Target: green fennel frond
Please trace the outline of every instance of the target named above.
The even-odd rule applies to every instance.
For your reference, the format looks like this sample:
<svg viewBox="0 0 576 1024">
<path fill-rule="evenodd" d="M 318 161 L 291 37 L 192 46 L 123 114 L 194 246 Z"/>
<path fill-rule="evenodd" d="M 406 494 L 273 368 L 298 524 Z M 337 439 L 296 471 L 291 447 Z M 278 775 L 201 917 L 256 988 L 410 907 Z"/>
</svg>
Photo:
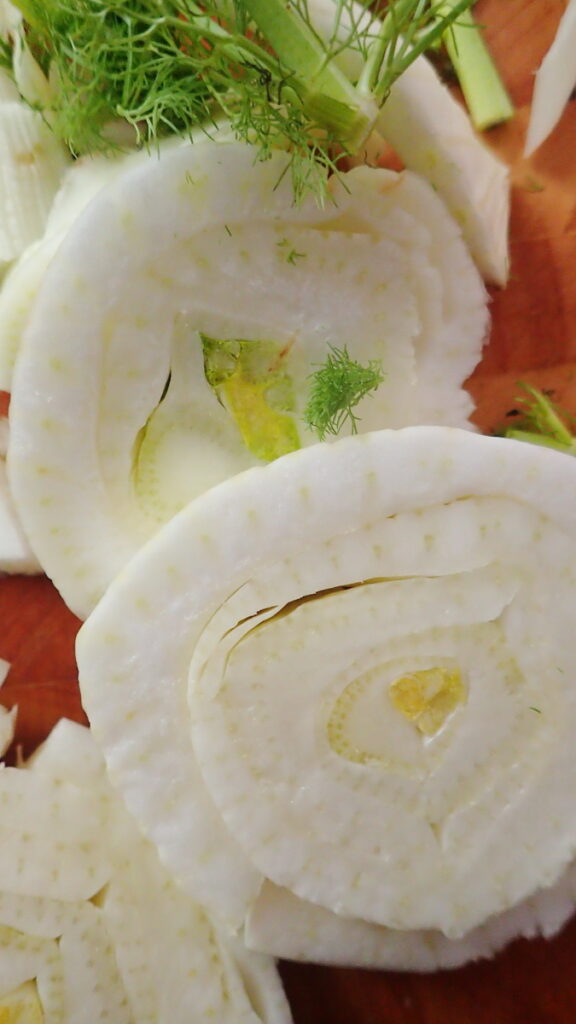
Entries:
<svg viewBox="0 0 576 1024">
<path fill-rule="evenodd" d="M 310 377 L 311 383 L 309 397 L 303 416 L 306 425 L 317 434 L 321 441 L 329 434 L 338 434 L 348 420 L 352 433 L 357 433 L 358 418 L 353 410 L 363 398 L 377 390 L 384 379 L 384 375 L 381 364 L 378 360 L 372 360 L 365 366 L 350 357 L 346 347 L 340 349 L 331 346 L 326 361 Z"/>
<path fill-rule="evenodd" d="M 517 398 L 519 408 L 511 411 L 515 418 L 514 427 L 506 427 L 500 432 L 506 437 L 554 448 L 576 456 L 576 439 L 564 421 L 571 418 L 567 414 L 560 410 L 548 394 L 524 382 L 519 382 L 519 386 L 523 389 L 524 393 Z"/>
<path fill-rule="evenodd" d="M 309 191 L 321 199 L 326 195 L 326 175 L 337 170 L 343 156 L 361 150 L 394 79 L 469 6 L 473 0 L 455 0 L 447 14 L 439 19 L 435 0 L 390 0 L 382 23 L 350 0 L 334 0 L 333 27 L 326 40 L 317 26 L 313 0 L 128 0 L 14 0 L 25 17 L 27 43 L 53 84 L 51 104 L 43 110 L 48 122 L 75 154 L 111 149 L 109 123 L 121 118 L 133 127 L 136 142 L 150 146 L 164 135 L 203 129 L 208 133 L 225 117 L 237 137 L 256 145 L 261 159 L 266 159 L 274 148 L 282 148 L 291 155 L 290 171 L 296 200 Z M 366 64 L 358 83 L 349 80 L 334 60 L 343 49 L 358 50 Z"/>
</svg>

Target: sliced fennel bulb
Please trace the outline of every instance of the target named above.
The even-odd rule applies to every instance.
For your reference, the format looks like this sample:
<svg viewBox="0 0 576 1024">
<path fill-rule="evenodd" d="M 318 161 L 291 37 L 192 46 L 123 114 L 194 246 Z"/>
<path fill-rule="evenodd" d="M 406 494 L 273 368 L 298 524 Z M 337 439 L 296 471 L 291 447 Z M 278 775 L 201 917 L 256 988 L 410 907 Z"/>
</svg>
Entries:
<svg viewBox="0 0 576 1024">
<path fill-rule="evenodd" d="M 571 619 L 576 580 L 572 566 L 576 532 L 576 465 L 562 454 L 451 429 L 418 428 L 370 434 L 304 450 L 228 481 L 197 499 L 158 533 L 115 581 L 80 632 L 77 648 L 83 700 L 113 776 L 136 817 L 182 882 L 237 925 L 251 916 L 264 880 L 328 911 L 377 926 L 416 933 L 433 930 L 456 942 L 486 923 L 487 940 L 467 946 L 478 953 L 516 926 L 487 924 L 558 881 L 574 859 L 576 832 L 571 797 L 574 771 L 571 734 L 576 708 L 571 681 L 575 666 Z M 222 888 L 219 856 L 227 858 L 235 884 Z M 429 715 L 426 723 L 412 712 L 415 696 Z M 156 727 L 155 701 L 161 700 L 163 729 Z"/>
<path fill-rule="evenodd" d="M 555 127 L 576 84 L 576 0 L 568 0 L 568 4 L 561 19 L 556 36 L 536 75 L 524 154 L 530 155 L 543 143 Z"/>
<path fill-rule="evenodd" d="M 472 404 L 461 384 L 478 361 L 487 325 L 486 294 L 455 225 L 431 189 L 413 175 L 359 168 L 333 184 L 334 203 L 320 210 L 311 202 L 295 208 L 289 183 L 282 177 L 287 158 L 278 152 L 267 163 L 256 163 L 253 149 L 242 144 L 207 141 L 179 147 L 124 174 L 96 197 L 72 227 L 51 262 L 27 326 L 13 384 L 9 457 L 11 486 L 24 527 L 43 566 L 77 614 L 85 616 L 132 554 L 177 508 L 209 487 L 258 461 L 241 442 L 239 430 L 204 378 L 198 331 L 214 339 L 241 339 L 275 346 L 290 379 L 294 397 L 294 420 L 302 445 L 314 440 L 302 421 L 310 370 L 325 358 L 329 344 L 346 347 L 360 361 L 381 358 L 386 378 L 376 394 L 357 406 L 362 429 L 427 421 L 464 425 Z"/>
<path fill-rule="evenodd" d="M 251 953 L 223 934 L 202 910 L 188 898 L 162 868 L 152 847 L 144 841 L 106 780 L 100 755 L 87 729 L 62 720 L 24 769 L 4 769 L 0 776 L 3 785 L 0 824 L 3 836 L 3 861 L 0 888 L 0 1020 L 34 1022 L 36 1013 L 41 1024 L 92 1024 L 107 1020 L 119 1024 L 187 1024 L 213 1019 L 226 1024 L 290 1024 L 290 1013 L 272 959 Z M 26 860 L 26 880 L 15 883 L 15 868 L 3 870 L 11 849 L 4 852 L 6 837 L 24 851 L 17 861 Z M 61 825 L 67 820 L 77 846 L 71 847 Z M 75 881 L 79 873 L 91 880 L 85 889 L 79 890 Z M 52 849 L 59 851 L 58 863 Z"/>
</svg>

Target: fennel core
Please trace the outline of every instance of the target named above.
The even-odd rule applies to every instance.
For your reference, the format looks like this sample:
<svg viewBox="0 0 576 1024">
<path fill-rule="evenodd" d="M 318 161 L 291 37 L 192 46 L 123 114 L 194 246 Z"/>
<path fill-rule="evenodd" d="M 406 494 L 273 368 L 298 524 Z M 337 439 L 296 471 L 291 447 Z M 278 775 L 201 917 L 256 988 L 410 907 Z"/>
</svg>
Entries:
<svg viewBox="0 0 576 1024">
<path fill-rule="evenodd" d="M 315 27 L 314 0 L 206 0 L 201 4 L 191 0 L 26 0 L 14 0 L 26 19 L 26 43 L 55 86 L 43 112 L 56 133 L 77 153 L 110 149 L 109 124 L 119 117 L 133 127 L 137 141 L 151 146 L 163 135 L 200 129 L 210 133 L 224 117 L 237 137 L 256 145 L 262 160 L 277 146 L 291 153 L 291 175 L 296 200 L 311 191 L 320 201 L 325 197 L 326 172 L 337 169 L 341 156 L 360 151 L 394 82 L 419 55 L 435 43 L 471 5 L 473 0 L 455 0 L 442 11 L 429 0 L 390 0 L 384 20 L 360 16 L 354 0 L 334 0 L 334 29 L 331 37 L 325 41 Z M 361 52 L 365 64 L 357 82 L 351 82 L 337 66 L 337 55 L 348 47 Z"/>
<path fill-rule="evenodd" d="M 296 406 L 293 384 L 284 361 L 286 352 L 273 342 L 253 341 L 238 339 L 220 340 L 201 334 L 206 380 L 235 423 L 248 450 L 258 458 L 268 462 L 302 447 L 294 414 Z M 362 399 L 376 390 L 385 379 L 380 362 L 374 359 L 364 366 L 350 357 L 346 348 L 340 349 L 330 346 L 326 360 L 311 374 L 308 401 L 303 413 L 304 423 L 323 441 L 328 434 L 338 434 L 348 422 L 352 433 L 357 433 L 359 418 L 353 411 Z"/>
</svg>

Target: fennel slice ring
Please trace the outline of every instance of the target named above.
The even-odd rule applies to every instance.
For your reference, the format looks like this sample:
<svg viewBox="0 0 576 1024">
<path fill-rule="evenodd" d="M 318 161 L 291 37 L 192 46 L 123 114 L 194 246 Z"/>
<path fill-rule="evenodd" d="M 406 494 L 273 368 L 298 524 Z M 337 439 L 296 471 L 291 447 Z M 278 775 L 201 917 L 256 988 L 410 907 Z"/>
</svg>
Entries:
<svg viewBox="0 0 576 1024">
<path fill-rule="evenodd" d="M 236 923 L 251 910 L 260 885 L 266 880 L 339 915 L 402 930 L 433 929 L 454 940 L 555 882 L 574 859 L 576 826 L 573 805 L 576 650 L 571 615 L 575 596 L 576 464 L 558 453 L 448 428 L 415 428 L 369 434 L 303 450 L 222 484 L 193 502 L 158 533 L 116 580 L 80 632 L 77 651 L 83 700 L 113 777 L 166 863 L 190 888 Z M 231 884 L 221 884 L 224 858 Z"/>
<path fill-rule="evenodd" d="M 230 475 L 316 440 L 304 420 L 311 371 L 325 360 L 331 345 L 362 364 L 381 359 L 385 379 L 375 394 L 364 398 L 356 408 L 362 430 L 432 421 L 463 426 L 473 404 L 461 385 L 478 361 L 487 325 L 486 293 L 455 225 L 432 190 L 413 175 L 359 168 L 332 185 L 335 204 L 294 206 L 289 183 L 282 178 L 287 156 L 277 152 L 268 162 L 256 163 L 254 150 L 243 144 L 209 140 L 172 149 L 131 169 L 97 194 L 68 232 L 48 268 L 25 331 L 14 375 L 10 415 L 9 476 L 18 512 L 34 552 L 72 609 L 84 618 L 114 576 L 149 536 L 185 503 Z M 208 366 L 210 344 L 233 361 L 233 369 Z M 458 290 L 449 278 L 457 267 Z M 263 364 L 254 370 L 249 353 Z"/>
</svg>

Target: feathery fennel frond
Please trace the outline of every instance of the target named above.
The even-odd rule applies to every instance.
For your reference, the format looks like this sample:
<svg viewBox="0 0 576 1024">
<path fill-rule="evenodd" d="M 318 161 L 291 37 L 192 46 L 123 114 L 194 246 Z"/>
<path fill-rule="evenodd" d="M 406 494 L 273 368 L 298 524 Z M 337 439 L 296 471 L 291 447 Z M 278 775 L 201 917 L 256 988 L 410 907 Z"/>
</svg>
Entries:
<svg viewBox="0 0 576 1024">
<path fill-rule="evenodd" d="M 348 420 L 352 433 L 357 433 L 358 418 L 353 410 L 363 398 L 376 390 L 384 380 L 384 375 L 380 361 L 372 360 L 365 366 L 350 357 L 346 347 L 340 349 L 331 346 L 326 361 L 310 376 L 311 382 L 309 399 L 304 412 L 304 420 L 309 428 L 316 432 L 321 442 L 329 434 L 337 434 Z"/>
<path fill-rule="evenodd" d="M 133 126 L 139 142 L 150 146 L 163 135 L 203 128 L 207 131 L 225 117 L 238 137 L 255 144 L 263 160 L 279 145 L 292 155 L 291 173 L 296 199 L 311 190 L 321 199 L 325 193 L 326 171 L 335 171 L 342 156 L 360 150 L 396 77 L 473 2 L 457 0 L 441 18 L 433 0 L 390 0 L 384 20 L 359 16 L 354 0 L 334 0 L 333 30 L 326 42 L 316 29 L 310 0 L 119 0 L 14 0 L 25 17 L 28 44 L 56 87 L 50 108 L 43 111 L 55 131 L 76 154 L 111 148 L 108 123 L 120 117 Z M 337 67 L 333 57 L 344 47 L 360 51 L 366 63 L 359 83 L 352 83 Z"/>
</svg>

